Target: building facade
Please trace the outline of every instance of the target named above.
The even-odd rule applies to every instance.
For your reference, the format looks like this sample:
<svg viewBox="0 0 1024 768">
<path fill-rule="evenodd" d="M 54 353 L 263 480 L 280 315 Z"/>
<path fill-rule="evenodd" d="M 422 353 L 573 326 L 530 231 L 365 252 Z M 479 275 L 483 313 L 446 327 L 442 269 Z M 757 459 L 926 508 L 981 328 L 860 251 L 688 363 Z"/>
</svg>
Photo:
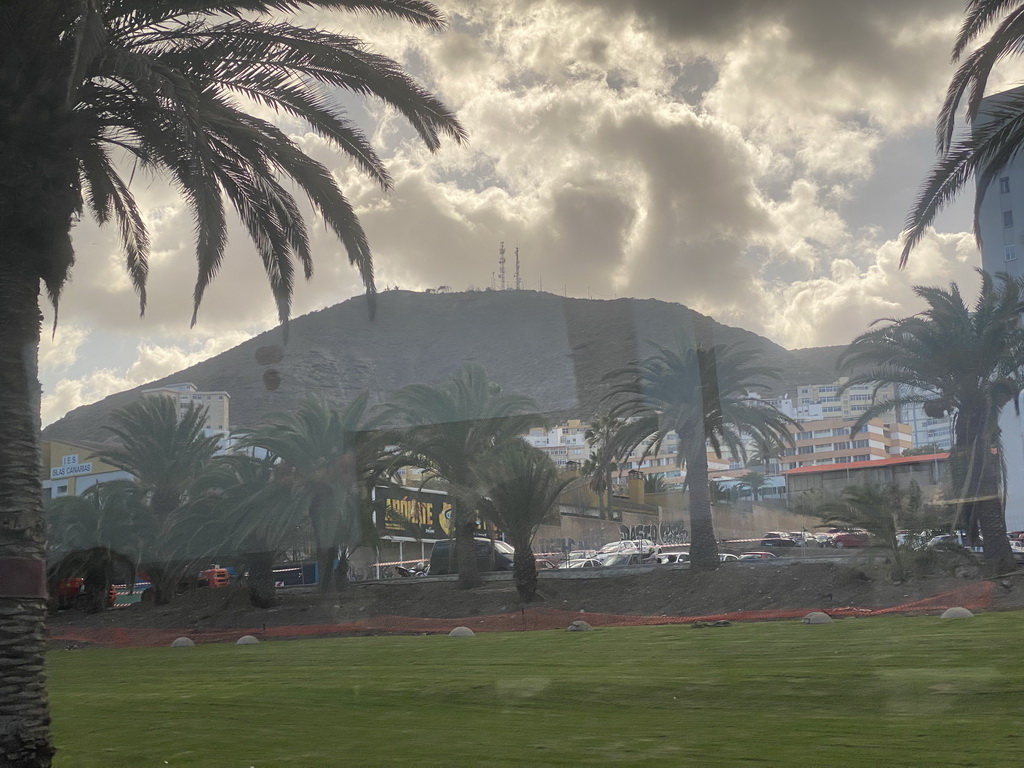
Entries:
<svg viewBox="0 0 1024 768">
<path fill-rule="evenodd" d="M 204 423 L 204 436 L 209 437 L 217 436 L 225 441 L 230 432 L 230 395 L 225 391 L 199 391 L 193 383 L 179 383 L 153 388 L 143 389 L 142 394 L 146 396 L 166 397 L 174 402 L 177 409 L 179 420 L 191 406 L 206 408 L 206 417 Z"/>
<path fill-rule="evenodd" d="M 117 480 L 134 480 L 133 476 L 127 472 L 92 458 L 93 454 L 104 446 L 99 444 L 65 441 L 45 441 L 42 446 L 43 490 L 44 500 L 66 496 L 79 496 L 88 488 L 102 482 Z"/>
</svg>

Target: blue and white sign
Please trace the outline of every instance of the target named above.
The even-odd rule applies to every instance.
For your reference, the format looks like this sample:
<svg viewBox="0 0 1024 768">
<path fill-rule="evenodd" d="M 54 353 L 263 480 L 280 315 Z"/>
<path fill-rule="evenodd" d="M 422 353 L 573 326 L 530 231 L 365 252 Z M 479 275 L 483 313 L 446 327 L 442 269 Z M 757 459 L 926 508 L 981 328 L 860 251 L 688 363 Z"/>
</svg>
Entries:
<svg viewBox="0 0 1024 768">
<path fill-rule="evenodd" d="M 92 473 L 92 462 L 80 463 L 78 454 L 73 454 L 63 456 L 61 466 L 51 468 L 51 475 L 50 479 L 57 479 L 90 474 Z"/>
</svg>

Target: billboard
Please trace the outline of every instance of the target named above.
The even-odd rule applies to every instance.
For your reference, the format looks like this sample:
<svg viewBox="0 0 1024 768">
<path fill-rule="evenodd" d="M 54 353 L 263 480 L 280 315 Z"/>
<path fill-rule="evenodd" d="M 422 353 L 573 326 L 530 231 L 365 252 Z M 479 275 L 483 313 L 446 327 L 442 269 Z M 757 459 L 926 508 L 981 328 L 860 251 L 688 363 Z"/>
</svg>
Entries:
<svg viewBox="0 0 1024 768">
<path fill-rule="evenodd" d="M 373 503 L 374 517 L 378 532 L 382 537 L 427 540 L 447 539 L 453 536 L 451 506 L 447 493 L 441 491 L 419 490 L 397 487 L 377 486 L 373 492 Z"/>
<path fill-rule="evenodd" d="M 452 506 L 447 492 L 403 487 L 376 486 L 373 490 L 373 511 L 375 524 L 381 537 L 422 541 L 434 541 L 454 537 Z M 485 524 L 478 515 L 476 529 L 481 533 L 489 529 L 494 533 L 493 527 Z"/>
</svg>

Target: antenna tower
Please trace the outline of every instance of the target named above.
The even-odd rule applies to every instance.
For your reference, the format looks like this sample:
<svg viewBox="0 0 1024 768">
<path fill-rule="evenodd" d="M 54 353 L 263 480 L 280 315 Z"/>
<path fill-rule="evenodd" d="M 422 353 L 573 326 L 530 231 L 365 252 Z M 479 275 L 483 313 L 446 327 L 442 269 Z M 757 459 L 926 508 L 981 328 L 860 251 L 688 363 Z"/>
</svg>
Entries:
<svg viewBox="0 0 1024 768">
<path fill-rule="evenodd" d="M 522 283 L 520 273 L 520 267 L 519 248 L 516 244 L 515 251 L 515 290 L 520 291 L 522 288 Z"/>
<path fill-rule="evenodd" d="M 499 255 L 499 284 L 498 289 L 502 291 L 506 290 L 506 262 L 504 241 L 500 242 Z"/>
</svg>

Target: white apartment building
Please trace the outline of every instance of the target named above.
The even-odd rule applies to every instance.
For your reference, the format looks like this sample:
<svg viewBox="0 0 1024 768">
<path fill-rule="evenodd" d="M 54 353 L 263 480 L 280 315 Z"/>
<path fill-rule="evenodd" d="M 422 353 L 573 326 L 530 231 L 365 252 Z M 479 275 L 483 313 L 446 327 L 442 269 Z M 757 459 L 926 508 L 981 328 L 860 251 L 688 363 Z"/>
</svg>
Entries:
<svg viewBox="0 0 1024 768">
<path fill-rule="evenodd" d="M 176 403 L 179 419 L 193 405 L 207 409 L 206 418 L 204 422 L 204 435 L 208 437 L 219 436 L 222 441 L 221 449 L 228 447 L 226 443 L 230 430 L 230 395 L 225 391 L 199 391 L 193 383 L 178 383 L 154 388 L 143 389 L 142 394 L 146 396 L 160 396 L 172 399 Z"/>
<path fill-rule="evenodd" d="M 535 428 L 523 437 L 528 443 L 547 453 L 559 468 L 564 468 L 569 461 L 582 465 L 590 456 L 593 451 L 584 438 L 589 424 L 579 419 L 572 419 L 547 429 Z M 625 485 L 629 471 L 636 470 L 649 474 L 660 474 L 668 486 L 681 485 L 685 480 L 685 469 L 677 467 L 678 436 L 671 431 L 665 438 L 658 452 L 650 454 L 651 441 L 647 440 L 638 445 L 620 465 L 613 478 L 614 482 Z M 731 464 L 728 458 L 719 459 L 709 452 L 709 472 L 741 467 L 735 461 Z"/>
</svg>

